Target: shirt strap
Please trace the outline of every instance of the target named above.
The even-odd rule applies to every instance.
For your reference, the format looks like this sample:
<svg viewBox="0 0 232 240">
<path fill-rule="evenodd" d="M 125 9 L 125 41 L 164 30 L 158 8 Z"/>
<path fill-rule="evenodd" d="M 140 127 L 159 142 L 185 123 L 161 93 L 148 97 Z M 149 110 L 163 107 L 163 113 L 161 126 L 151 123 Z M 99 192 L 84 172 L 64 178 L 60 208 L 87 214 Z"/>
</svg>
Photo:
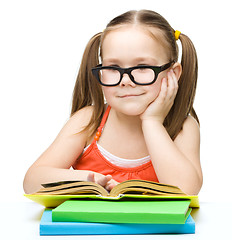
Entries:
<svg viewBox="0 0 232 240">
<path fill-rule="evenodd" d="M 111 107 L 110 108 L 109 104 L 104 114 L 101 122 L 100 125 L 97 130 L 100 132 L 102 132 L 102 130 L 108 117 Z"/>
<path fill-rule="evenodd" d="M 99 127 L 98 127 L 96 135 L 94 138 L 94 141 L 98 141 L 101 135 L 102 130 L 108 117 L 111 107 L 110 108 L 109 104 L 104 114 Z"/>
</svg>

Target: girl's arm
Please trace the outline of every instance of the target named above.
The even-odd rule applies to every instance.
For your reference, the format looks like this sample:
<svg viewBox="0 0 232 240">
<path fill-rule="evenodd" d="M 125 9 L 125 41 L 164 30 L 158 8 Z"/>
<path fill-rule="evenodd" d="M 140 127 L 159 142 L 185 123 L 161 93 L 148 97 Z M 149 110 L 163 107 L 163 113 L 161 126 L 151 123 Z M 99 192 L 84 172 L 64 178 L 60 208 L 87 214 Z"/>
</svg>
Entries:
<svg viewBox="0 0 232 240">
<path fill-rule="evenodd" d="M 173 71 L 168 73 L 168 79 L 163 79 L 159 96 L 152 102 L 141 116 L 142 123 L 142 127 L 147 147 L 159 181 L 163 183 L 175 185 L 181 188 L 186 194 L 193 195 L 198 194 L 202 185 L 202 174 L 200 162 L 200 138 L 199 127 L 197 123 L 193 118 L 189 116 L 184 123 L 183 128 L 174 141 L 173 142 L 163 125 L 163 122 L 173 103 L 178 88 L 177 79 Z"/>
<path fill-rule="evenodd" d="M 186 194 L 193 195 L 198 194 L 202 185 L 202 175 L 200 163 L 199 151 L 200 139 L 199 128 L 196 122 L 192 117 L 188 117 L 184 124 L 183 129 L 173 142 L 163 125 L 161 123 L 153 121 L 147 121 L 143 123 L 143 129 L 146 142 L 148 149 L 150 155 L 158 178 L 160 182 L 177 186 L 181 188 Z"/>
<path fill-rule="evenodd" d="M 88 107 L 79 111 L 70 118 L 58 135 L 54 141 L 49 147 L 36 161 L 29 169 L 26 174 L 24 180 L 24 189 L 25 193 L 33 193 L 40 189 L 42 183 L 54 182 L 58 181 L 69 180 L 75 180 L 94 181 L 105 187 L 110 188 L 114 182 L 111 176 L 105 176 L 101 174 L 83 170 L 70 170 L 70 168 L 75 162 L 81 154 L 85 146 L 87 139 L 87 133 L 79 133 L 88 122 L 91 117 L 92 111 L 92 107 Z"/>
</svg>

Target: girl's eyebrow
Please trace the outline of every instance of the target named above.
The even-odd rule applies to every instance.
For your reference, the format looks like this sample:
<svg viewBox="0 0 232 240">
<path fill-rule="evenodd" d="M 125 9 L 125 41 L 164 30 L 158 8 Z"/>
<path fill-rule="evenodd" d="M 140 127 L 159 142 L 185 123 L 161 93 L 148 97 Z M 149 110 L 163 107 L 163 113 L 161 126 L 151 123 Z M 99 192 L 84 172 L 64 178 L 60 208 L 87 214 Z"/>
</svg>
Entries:
<svg viewBox="0 0 232 240">
<path fill-rule="evenodd" d="M 113 64 L 117 63 L 120 63 L 120 60 L 116 58 L 107 58 L 102 60 L 104 61 L 103 62 L 108 64 L 115 63 Z"/>
<path fill-rule="evenodd" d="M 159 61 L 153 57 L 137 57 L 139 58 L 135 58 L 134 61 L 136 63 L 149 63 L 153 65 L 157 65 Z"/>
<path fill-rule="evenodd" d="M 152 57 L 138 57 L 131 60 L 131 62 L 135 63 L 133 64 L 144 63 L 151 63 L 155 65 L 155 64 L 159 64 L 158 63 L 157 59 L 156 59 Z M 103 62 L 106 64 L 110 64 L 114 63 L 115 64 L 119 64 L 123 62 L 119 59 L 115 58 L 105 58 L 107 59 L 103 59 Z"/>
</svg>

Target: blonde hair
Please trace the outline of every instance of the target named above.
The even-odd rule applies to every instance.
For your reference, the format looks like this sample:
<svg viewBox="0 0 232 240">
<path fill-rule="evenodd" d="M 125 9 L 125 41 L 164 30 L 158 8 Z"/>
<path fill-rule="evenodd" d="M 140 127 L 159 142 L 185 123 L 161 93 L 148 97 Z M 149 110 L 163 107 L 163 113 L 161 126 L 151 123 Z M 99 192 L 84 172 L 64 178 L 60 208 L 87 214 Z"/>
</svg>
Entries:
<svg viewBox="0 0 232 240">
<path fill-rule="evenodd" d="M 92 67 L 94 67 L 99 64 L 99 51 L 102 52 L 101 46 L 107 33 L 117 28 L 126 24 L 137 24 L 149 27 L 149 29 L 155 28 L 161 31 L 163 39 L 159 40 L 167 47 L 170 59 L 171 60 L 178 61 L 178 48 L 174 34 L 174 30 L 166 20 L 159 14 L 153 11 L 147 10 L 142 10 L 138 11 L 129 11 L 113 19 L 107 26 L 104 32 L 99 33 L 93 36 L 88 43 L 84 52 L 81 64 L 74 88 L 71 113 L 72 116 L 77 111 L 84 107 L 93 105 L 93 113 L 89 123 L 85 128 L 84 131 L 89 131 L 90 136 L 95 132 L 100 124 L 104 111 L 104 98 L 101 86 L 94 77 L 91 72 Z M 193 104 L 196 90 L 198 69 L 197 54 L 194 46 L 190 39 L 185 35 L 181 33 L 179 37 L 182 45 L 182 56 L 181 61 L 182 69 L 182 73 L 178 83 L 179 85 L 178 91 L 173 105 L 164 121 L 164 125 L 170 137 L 174 140 L 175 138 L 181 130 L 184 122 L 188 115 L 190 114 L 199 122 L 198 118 L 193 108 Z"/>
</svg>

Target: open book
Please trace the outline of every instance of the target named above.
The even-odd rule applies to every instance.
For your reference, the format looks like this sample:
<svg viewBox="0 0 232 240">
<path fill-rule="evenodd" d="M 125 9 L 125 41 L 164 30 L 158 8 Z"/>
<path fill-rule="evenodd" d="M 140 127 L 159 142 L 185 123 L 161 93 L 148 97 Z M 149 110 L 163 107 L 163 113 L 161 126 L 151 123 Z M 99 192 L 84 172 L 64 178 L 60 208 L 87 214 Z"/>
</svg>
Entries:
<svg viewBox="0 0 232 240">
<path fill-rule="evenodd" d="M 33 194 L 25 194 L 24 196 L 35 202 L 40 204 L 48 208 L 52 208 L 56 207 L 64 202 L 68 200 L 75 199 L 107 200 L 113 201 L 120 201 L 125 199 L 148 200 L 184 200 L 188 199 L 191 200 L 190 207 L 199 207 L 199 200 L 197 195 L 190 196 L 185 194 L 177 187 L 169 185 L 153 182 L 141 180 L 128 180 L 117 185 L 109 192 L 99 185 L 92 182 L 74 181 L 54 182 L 56 183 L 42 184 L 43 188 L 37 192 Z"/>
<path fill-rule="evenodd" d="M 34 194 L 41 195 L 82 195 L 86 194 L 91 195 L 91 194 L 96 195 L 100 195 L 104 197 L 116 197 L 122 194 L 127 194 L 156 195 L 187 195 L 181 191 L 178 187 L 170 185 L 164 184 L 143 180 L 128 180 L 116 185 L 109 193 L 105 188 L 100 185 L 93 182 L 81 181 L 66 181 L 43 184 L 41 185 L 44 187 Z"/>
</svg>

